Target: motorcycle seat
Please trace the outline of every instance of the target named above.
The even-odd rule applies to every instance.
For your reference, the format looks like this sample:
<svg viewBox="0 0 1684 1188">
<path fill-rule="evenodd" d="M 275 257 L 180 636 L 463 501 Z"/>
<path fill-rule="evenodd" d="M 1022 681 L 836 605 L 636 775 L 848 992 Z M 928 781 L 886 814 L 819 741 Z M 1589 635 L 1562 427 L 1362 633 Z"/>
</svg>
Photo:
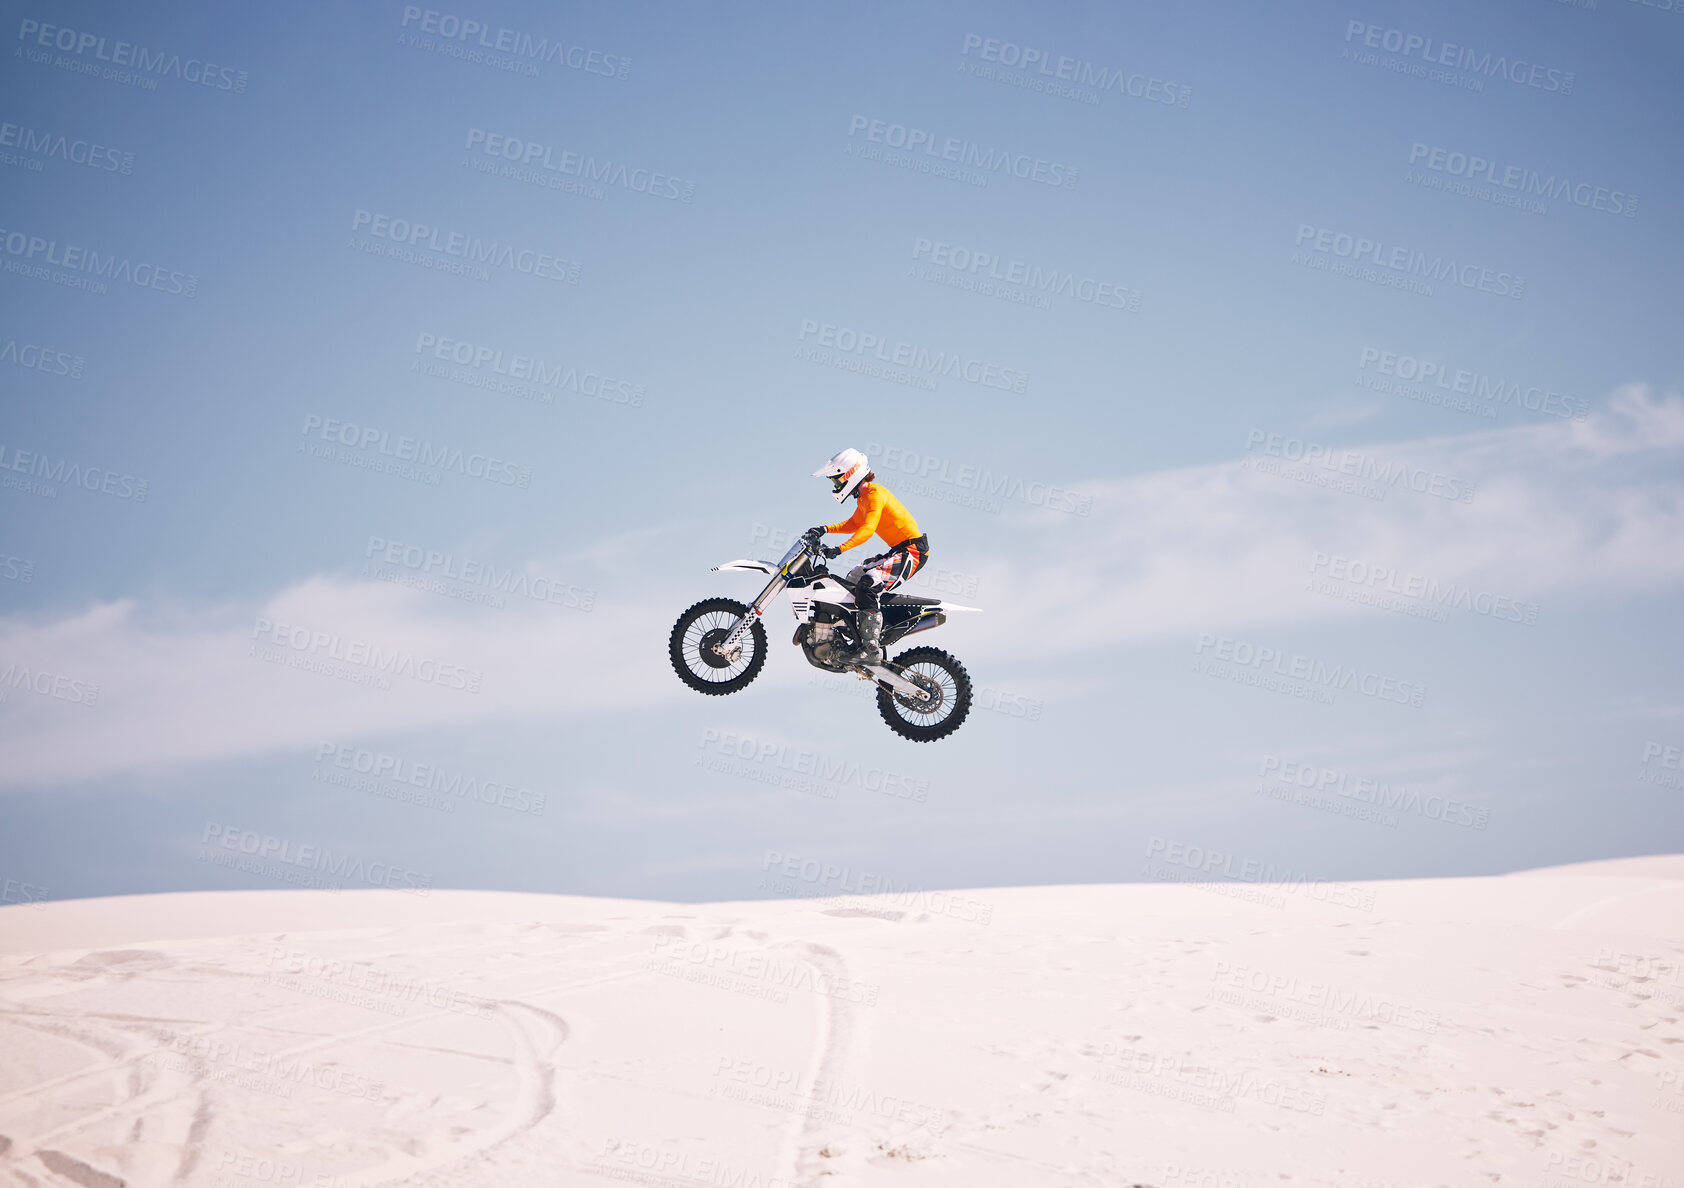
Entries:
<svg viewBox="0 0 1684 1188">
<path fill-rule="evenodd" d="M 881 596 L 881 604 L 892 604 L 897 603 L 905 605 L 936 605 L 942 601 L 938 598 L 906 594 L 891 593 Z"/>
</svg>

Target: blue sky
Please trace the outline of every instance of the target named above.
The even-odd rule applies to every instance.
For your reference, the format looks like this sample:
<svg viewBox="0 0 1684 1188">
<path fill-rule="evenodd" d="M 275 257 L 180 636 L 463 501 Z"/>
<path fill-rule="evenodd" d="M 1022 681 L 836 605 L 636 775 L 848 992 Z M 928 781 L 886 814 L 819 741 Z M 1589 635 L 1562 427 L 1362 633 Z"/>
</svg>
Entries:
<svg viewBox="0 0 1684 1188">
<path fill-rule="evenodd" d="M 217 864 L 243 838 L 270 856 L 324 846 L 429 884 L 699 900 L 763 896 L 769 854 L 818 862 L 815 893 L 864 870 L 906 887 L 1188 878 L 1171 845 L 1335 880 L 1481 872 L 1679 848 L 1684 832 L 1678 594 L 1684 575 L 1684 403 L 1679 343 L 1681 46 L 1678 13 L 1623 0 L 1582 7 L 1534 0 L 1493 5 L 1209 6 L 745 6 L 732 11 L 304 5 L 276 12 L 3 4 L 0 456 L 0 873 L 17 899 L 286 884 L 296 868 Z M 775 609 L 766 673 L 734 698 L 695 697 L 666 668 L 665 633 L 685 605 L 756 586 L 707 569 L 839 513 L 811 469 L 846 444 L 866 449 L 933 541 L 924 585 L 986 609 L 929 637 L 964 660 L 984 697 L 960 733 L 929 747 L 894 738 L 855 688 L 814 681 Z M 297 667 L 327 651 L 374 648 L 411 654 L 430 679 Z"/>
</svg>

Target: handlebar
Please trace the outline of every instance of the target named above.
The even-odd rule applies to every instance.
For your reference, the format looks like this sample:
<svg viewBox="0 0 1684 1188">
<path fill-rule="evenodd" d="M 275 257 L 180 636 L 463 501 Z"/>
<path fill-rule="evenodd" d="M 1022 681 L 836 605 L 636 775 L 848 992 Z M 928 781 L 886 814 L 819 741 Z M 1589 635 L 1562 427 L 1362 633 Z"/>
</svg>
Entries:
<svg viewBox="0 0 1684 1188">
<path fill-rule="evenodd" d="M 802 556 L 807 560 L 809 571 L 820 570 L 825 570 L 825 558 L 822 549 L 821 541 L 823 536 L 822 532 L 816 535 L 810 529 L 799 538 Z"/>
<path fill-rule="evenodd" d="M 800 539 L 804 547 L 804 552 L 810 561 L 819 567 L 826 558 L 824 556 L 822 542 L 824 534 L 823 530 L 815 528 L 803 533 Z"/>
</svg>

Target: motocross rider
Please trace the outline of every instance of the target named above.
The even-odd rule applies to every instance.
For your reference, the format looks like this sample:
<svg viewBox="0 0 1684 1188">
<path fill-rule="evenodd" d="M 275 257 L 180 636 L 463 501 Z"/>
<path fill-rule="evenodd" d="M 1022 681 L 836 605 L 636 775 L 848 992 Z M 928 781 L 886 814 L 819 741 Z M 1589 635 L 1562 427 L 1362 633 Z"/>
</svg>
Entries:
<svg viewBox="0 0 1684 1188">
<path fill-rule="evenodd" d="M 826 534 L 852 533 L 840 546 L 822 545 L 821 552 L 830 559 L 870 539 L 875 532 L 888 547 L 887 551 L 867 558 L 847 575 L 847 581 L 855 587 L 857 631 L 861 643 L 858 654 L 851 659 L 858 664 L 882 663 L 880 596 L 911 577 L 928 559 L 930 545 L 910 513 L 893 494 L 876 481 L 865 454 L 851 448 L 839 452 L 813 474 L 832 480 L 834 498 L 840 503 L 852 495 L 857 502 L 853 514 L 843 522 L 810 528 L 805 535 L 815 540 Z"/>
</svg>

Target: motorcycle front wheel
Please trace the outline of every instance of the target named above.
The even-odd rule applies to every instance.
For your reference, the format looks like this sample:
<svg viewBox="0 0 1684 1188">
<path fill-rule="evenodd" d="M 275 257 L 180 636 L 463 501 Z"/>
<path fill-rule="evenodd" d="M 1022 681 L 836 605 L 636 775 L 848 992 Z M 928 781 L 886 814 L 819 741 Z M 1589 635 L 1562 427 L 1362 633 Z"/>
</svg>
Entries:
<svg viewBox="0 0 1684 1188">
<path fill-rule="evenodd" d="M 669 654 L 672 665 L 680 679 L 692 689 L 707 695 L 722 695 L 736 692 L 748 685 L 758 674 L 766 660 L 767 642 L 764 627 L 758 619 L 753 620 L 748 635 L 727 655 L 716 649 L 743 616 L 750 613 L 750 607 L 732 599 L 712 598 L 694 604 L 679 617 L 669 638 Z"/>
<path fill-rule="evenodd" d="M 883 720 L 898 734 L 913 741 L 926 742 L 942 738 L 956 731 L 967 716 L 972 703 L 972 688 L 967 672 L 957 660 L 944 651 L 931 647 L 918 647 L 894 657 L 891 663 L 905 678 L 924 689 L 930 696 L 918 701 L 879 684 L 878 705 Z"/>
</svg>

